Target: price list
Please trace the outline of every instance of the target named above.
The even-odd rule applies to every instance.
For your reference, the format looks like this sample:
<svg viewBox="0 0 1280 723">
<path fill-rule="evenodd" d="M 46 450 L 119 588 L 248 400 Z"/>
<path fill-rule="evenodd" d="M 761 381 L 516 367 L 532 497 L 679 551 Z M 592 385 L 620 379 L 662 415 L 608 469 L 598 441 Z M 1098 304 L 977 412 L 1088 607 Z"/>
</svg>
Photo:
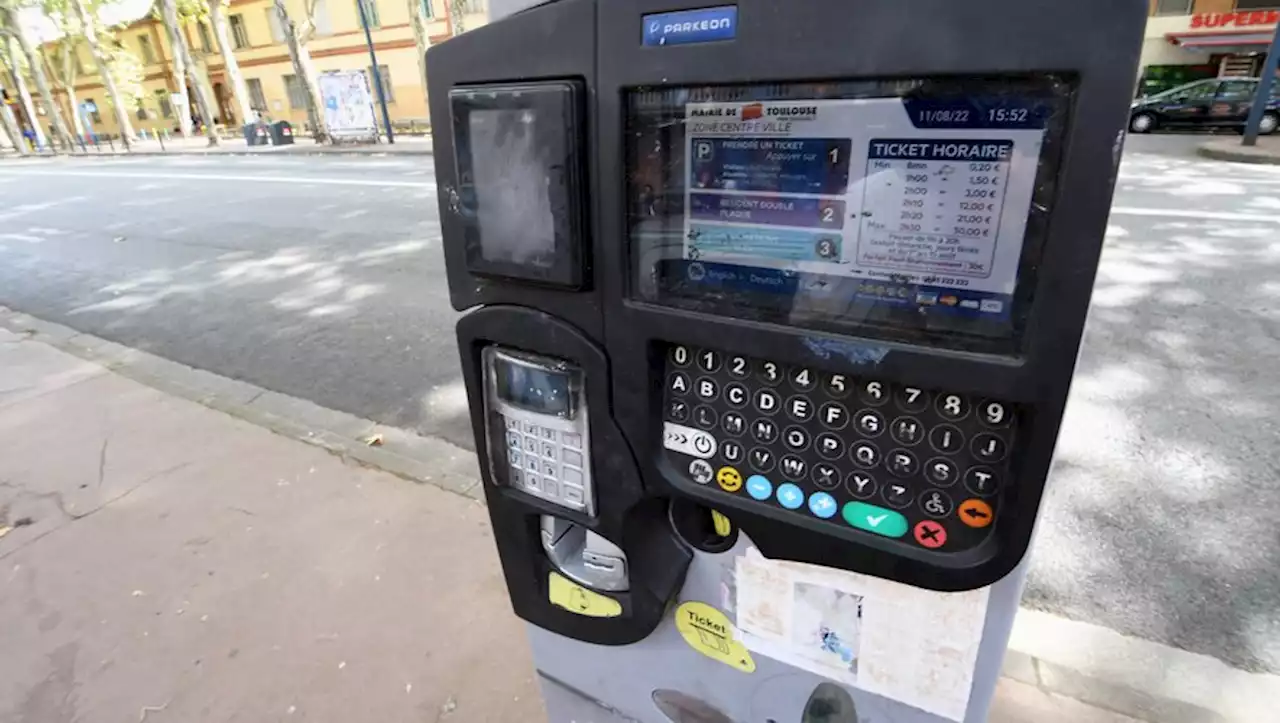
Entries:
<svg viewBox="0 0 1280 723">
<path fill-rule="evenodd" d="M 858 266 L 969 278 L 988 278 L 992 273 L 1014 141 L 1008 140 L 985 140 L 875 139 L 870 142 L 865 180 L 861 231 L 858 242 L 857 261 Z M 959 285 L 961 280 L 950 278 Z"/>
</svg>

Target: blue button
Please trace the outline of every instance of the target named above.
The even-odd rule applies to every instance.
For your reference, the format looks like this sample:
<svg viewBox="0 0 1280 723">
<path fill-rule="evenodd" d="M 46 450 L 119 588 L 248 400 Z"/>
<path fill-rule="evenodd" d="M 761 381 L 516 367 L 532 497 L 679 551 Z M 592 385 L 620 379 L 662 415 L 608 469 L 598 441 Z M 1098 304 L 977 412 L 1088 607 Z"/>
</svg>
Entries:
<svg viewBox="0 0 1280 723">
<path fill-rule="evenodd" d="M 753 475 L 746 481 L 746 488 L 749 495 L 756 500 L 763 501 L 771 497 L 773 490 L 773 485 L 770 480 L 763 476 L 757 475 Z"/>
<path fill-rule="evenodd" d="M 824 492 L 818 492 L 809 497 L 808 506 L 810 510 L 814 515 L 824 519 L 832 518 L 838 512 L 838 506 L 835 500 L 831 495 Z"/>
<path fill-rule="evenodd" d="M 805 499 L 805 495 L 801 489 L 794 484 L 784 483 L 778 487 L 777 494 L 777 501 L 785 508 L 793 510 L 800 508 L 804 503 Z"/>
</svg>

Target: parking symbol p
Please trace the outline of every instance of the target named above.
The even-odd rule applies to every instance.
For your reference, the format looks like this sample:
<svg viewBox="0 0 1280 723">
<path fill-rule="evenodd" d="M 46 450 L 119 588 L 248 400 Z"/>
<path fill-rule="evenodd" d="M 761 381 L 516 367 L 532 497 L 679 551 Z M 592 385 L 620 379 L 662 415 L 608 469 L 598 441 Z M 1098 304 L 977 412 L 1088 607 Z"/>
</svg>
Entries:
<svg viewBox="0 0 1280 723">
<path fill-rule="evenodd" d="M 714 154 L 714 148 L 712 143 L 708 141 L 698 141 L 695 145 L 695 154 L 697 159 L 701 161 L 710 160 Z"/>
</svg>

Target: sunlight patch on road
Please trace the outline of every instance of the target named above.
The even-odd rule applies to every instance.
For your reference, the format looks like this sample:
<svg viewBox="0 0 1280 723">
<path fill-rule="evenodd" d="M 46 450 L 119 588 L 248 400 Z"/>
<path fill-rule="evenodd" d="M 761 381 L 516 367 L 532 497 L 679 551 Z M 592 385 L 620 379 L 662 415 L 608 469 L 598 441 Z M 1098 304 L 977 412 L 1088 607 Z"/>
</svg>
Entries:
<svg viewBox="0 0 1280 723">
<path fill-rule="evenodd" d="M 424 417 L 430 419 L 442 414 L 445 418 L 460 415 L 465 415 L 469 413 L 469 404 L 465 384 L 462 378 L 447 384 L 436 386 L 423 395 L 422 402 Z"/>
</svg>

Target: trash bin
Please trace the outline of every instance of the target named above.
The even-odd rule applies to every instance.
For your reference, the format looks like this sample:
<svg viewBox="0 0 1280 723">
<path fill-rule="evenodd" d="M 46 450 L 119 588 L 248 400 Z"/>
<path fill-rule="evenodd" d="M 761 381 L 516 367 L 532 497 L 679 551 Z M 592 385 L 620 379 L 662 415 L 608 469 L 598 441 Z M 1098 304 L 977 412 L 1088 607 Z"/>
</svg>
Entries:
<svg viewBox="0 0 1280 723">
<path fill-rule="evenodd" d="M 271 131 L 266 123 L 258 122 L 246 124 L 242 127 L 247 146 L 264 146 L 271 144 L 270 135 Z"/>
<path fill-rule="evenodd" d="M 295 142 L 291 124 L 287 121 L 277 121 L 271 125 L 271 137 L 274 144 L 279 145 L 292 144 Z"/>
</svg>

